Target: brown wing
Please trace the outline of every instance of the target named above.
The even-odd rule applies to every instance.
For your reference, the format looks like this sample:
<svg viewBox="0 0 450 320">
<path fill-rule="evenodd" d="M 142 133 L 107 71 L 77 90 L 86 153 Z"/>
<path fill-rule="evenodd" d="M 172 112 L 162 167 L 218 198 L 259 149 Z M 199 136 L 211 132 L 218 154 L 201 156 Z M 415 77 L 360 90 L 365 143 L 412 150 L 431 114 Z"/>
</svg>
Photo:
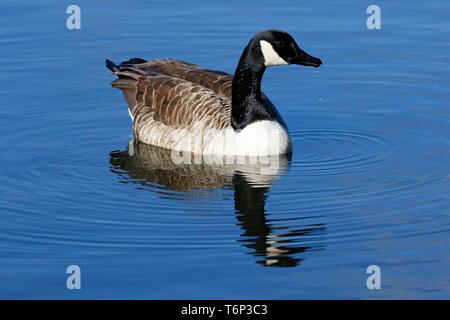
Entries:
<svg viewBox="0 0 450 320">
<path fill-rule="evenodd" d="M 122 89 L 129 105 L 133 120 L 134 133 L 137 140 L 150 144 L 170 149 L 176 141 L 171 140 L 174 129 L 182 129 L 189 130 L 200 124 L 203 129 L 210 128 L 220 130 L 230 126 L 231 102 L 207 88 L 182 79 L 160 75 L 144 74 L 133 67 L 126 67 L 116 72 L 120 79 L 113 82 L 113 86 Z"/>
<path fill-rule="evenodd" d="M 196 122 L 202 121 L 205 122 L 205 126 L 221 129 L 229 124 L 231 107 L 229 102 L 208 89 L 184 80 L 165 76 L 140 76 L 136 84 L 136 107 L 133 113 L 134 117 L 139 118 L 146 117 L 151 115 L 154 121 L 158 121 L 168 126 L 179 128 L 188 128 Z"/>
<path fill-rule="evenodd" d="M 130 66 L 143 72 L 149 74 L 159 74 L 185 80 L 204 87 L 227 99 L 231 99 L 232 75 L 228 74 L 224 72 L 205 69 L 199 66 L 179 60 L 173 59 L 161 59 L 142 62 L 146 60 L 135 59 L 121 63 L 121 66 Z"/>
</svg>

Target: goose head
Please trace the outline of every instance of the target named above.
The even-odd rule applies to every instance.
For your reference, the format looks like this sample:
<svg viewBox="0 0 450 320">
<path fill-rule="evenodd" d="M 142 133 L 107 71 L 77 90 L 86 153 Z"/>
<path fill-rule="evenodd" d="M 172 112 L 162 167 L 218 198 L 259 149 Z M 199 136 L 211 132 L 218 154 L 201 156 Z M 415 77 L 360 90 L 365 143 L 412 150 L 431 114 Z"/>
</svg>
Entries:
<svg viewBox="0 0 450 320">
<path fill-rule="evenodd" d="M 322 61 L 318 58 L 312 56 L 302 50 L 291 35 L 286 32 L 278 30 L 266 30 L 255 35 L 250 42 L 251 47 L 254 55 L 259 56 L 260 63 L 261 63 L 266 67 L 280 65 L 296 64 L 298 65 L 318 67 L 322 64 Z"/>
</svg>

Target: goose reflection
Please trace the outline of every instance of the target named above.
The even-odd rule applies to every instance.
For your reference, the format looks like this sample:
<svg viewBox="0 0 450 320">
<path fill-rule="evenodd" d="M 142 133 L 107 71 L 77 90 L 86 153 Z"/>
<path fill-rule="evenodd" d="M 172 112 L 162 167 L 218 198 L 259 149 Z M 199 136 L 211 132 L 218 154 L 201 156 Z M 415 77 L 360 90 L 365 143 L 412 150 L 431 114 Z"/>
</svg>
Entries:
<svg viewBox="0 0 450 320">
<path fill-rule="evenodd" d="M 322 249 L 321 245 L 302 242 L 301 238 L 310 235 L 323 235 L 325 228 L 321 223 L 308 226 L 294 227 L 290 225 L 281 226 L 277 223 L 272 223 L 267 219 L 265 206 L 268 192 L 273 182 L 288 168 L 290 161 L 290 156 L 279 155 L 275 157 L 252 159 L 246 158 L 231 164 L 226 164 L 229 159 L 199 159 L 193 155 L 183 156 L 181 163 L 171 151 L 131 140 L 126 151 L 114 151 L 110 153 L 111 171 L 121 176 L 121 181 L 138 185 L 161 189 L 182 192 L 187 195 L 195 196 L 197 192 L 213 191 L 217 189 L 232 187 L 234 191 L 234 204 L 237 221 L 243 232 L 238 240 L 243 246 L 249 249 L 249 253 L 257 257 L 257 263 L 265 266 L 286 267 L 298 266 L 304 258 L 298 257 L 302 252 Z M 161 196 L 168 197 L 161 192 Z"/>
</svg>

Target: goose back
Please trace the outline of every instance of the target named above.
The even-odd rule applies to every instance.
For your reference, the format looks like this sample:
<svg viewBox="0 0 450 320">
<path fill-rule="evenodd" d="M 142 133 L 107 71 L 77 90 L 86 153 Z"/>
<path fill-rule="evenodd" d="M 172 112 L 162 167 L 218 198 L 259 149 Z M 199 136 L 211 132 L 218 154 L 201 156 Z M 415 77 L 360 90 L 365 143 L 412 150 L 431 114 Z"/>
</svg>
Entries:
<svg viewBox="0 0 450 320">
<path fill-rule="evenodd" d="M 200 85 L 212 91 L 222 97 L 227 99 L 231 99 L 232 85 L 233 76 L 225 72 L 206 69 L 194 64 L 175 59 L 159 59 L 147 61 L 140 59 L 131 59 L 120 64 L 123 66 L 130 66 L 147 74 L 158 74 L 185 80 L 192 83 Z"/>
</svg>

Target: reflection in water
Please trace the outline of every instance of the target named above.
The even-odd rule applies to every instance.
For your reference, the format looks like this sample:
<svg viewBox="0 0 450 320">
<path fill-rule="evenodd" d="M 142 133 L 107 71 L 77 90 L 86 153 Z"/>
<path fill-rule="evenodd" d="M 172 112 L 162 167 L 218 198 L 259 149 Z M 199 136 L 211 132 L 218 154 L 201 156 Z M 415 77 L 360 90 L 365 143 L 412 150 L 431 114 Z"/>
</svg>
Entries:
<svg viewBox="0 0 450 320">
<path fill-rule="evenodd" d="M 238 241 L 251 250 L 250 253 L 258 257 L 257 263 L 267 266 L 289 267 L 299 265 L 303 258 L 299 258 L 293 255 L 303 252 L 322 249 L 321 245 L 314 243 L 302 243 L 302 237 L 313 235 L 324 235 L 325 229 L 322 223 L 306 226 L 296 227 L 288 224 L 282 225 L 275 219 L 268 221 L 265 207 L 268 191 L 272 183 L 289 165 L 290 157 L 286 156 L 252 159 L 247 158 L 243 164 L 213 164 L 207 161 L 200 161 L 192 155 L 188 157 L 191 162 L 179 164 L 174 163 L 171 151 L 143 144 L 135 141 L 131 141 L 127 151 L 115 151 L 110 154 L 111 171 L 120 175 L 124 182 L 144 186 L 149 186 L 151 191 L 157 190 L 162 197 L 169 198 L 165 190 L 182 192 L 184 197 L 170 197 L 174 200 L 193 198 L 201 191 L 202 197 L 206 192 L 231 186 L 234 190 L 234 200 L 236 216 L 239 225 L 244 231 Z"/>
</svg>

